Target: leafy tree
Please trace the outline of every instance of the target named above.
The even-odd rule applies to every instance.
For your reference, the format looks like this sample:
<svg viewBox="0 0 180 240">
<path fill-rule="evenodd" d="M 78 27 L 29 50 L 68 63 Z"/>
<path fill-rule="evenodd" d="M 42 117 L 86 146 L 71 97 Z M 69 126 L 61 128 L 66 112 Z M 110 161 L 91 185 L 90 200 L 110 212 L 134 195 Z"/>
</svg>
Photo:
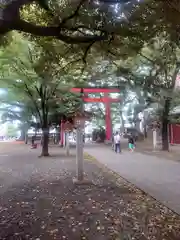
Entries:
<svg viewBox="0 0 180 240">
<path fill-rule="evenodd" d="M 143 92 L 145 101 L 148 104 L 154 102 L 158 102 L 161 107 L 162 136 L 162 146 L 163 150 L 169 150 L 168 135 L 168 127 L 170 110 L 171 106 L 172 96 L 173 96 L 176 79 L 179 72 L 180 65 L 179 62 L 179 45 L 171 40 L 171 36 L 166 33 L 162 33 L 161 35 L 152 40 L 144 47 L 136 58 L 133 62 L 133 66 L 130 71 L 127 68 L 123 69 L 124 75 L 128 76 L 128 81 L 130 85 L 133 84 L 134 88 L 139 86 Z"/>
<path fill-rule="evenodd" d="M 84 36 L 76 33 L 80 28 L 81 30 L 81 25 L 77 26 L 74 23 L 74 30 L 71 26 L 67 26 L 67 23 L 72 22 L 73 20 L 78 22 L 78 18 L 80 10 L 84 15 L 84 12 L 87 8 L 87 4 L 85 4 L 85 1 L 75 2 L 70 4 L 67 2 L 61 3 L 60 5 L 58 1 L 54 1 L 52 4 L 48 4 L 48 1 L 38 0 L 35 1 L 38 4 L 34 4 L 33 0 L 17 0 L 13 1 L 9 0 L 5 0 L 3 6 L 1 10 L 2 14 L 1 25 L 1 33 L 5 33 L 12 30 L 16 30 L 31 33 L 35 35 L 42 36 L 52 36 L 58 39 L 68 43 L 86 43 L 94 41 L 98 41 L 104 39 L 104 34 L 102 35 L 103 31 L 98 29 L 94 29 L 94 35 L 88 33 Z M 28 19 L 28 15 L 35 18 L 34 20 L 40 17 L 42 25 L 39 26 L 31 22 L 26 20 L 20 10 L 23 9 L 24 14 Z M 72 36 L 67 33 L 72 32 Z M 87 33 L 88 26 L 85 29 Z M 82 7 L 84 11 L 81 11 Z M 96 35 L 95 31 L 98 33 Z"/>
<path fill-rule="evenodd" d="M 58 73 L 54 67 L 54 62 L 51 62 L 51 56 L 49 59 L 47 52 L 41 49 L 31 45 L 30 49 L 28 45 L 24 45 L 28 43 L 22 41 L 20 44 L 22 51 L 15 54 L 14 49 L 8 53 L 3 54 L 1 63 L 3 68 L 4 73 L 3 76 L 4 84 L 6 84 L 7 88 L 23 100 L 23 102 L 28 103 L 26 106 L 31 106 L 32 112 L 43 131 L 42 156 L 49 156 L 48 147 L 49 129 L 53 122 L 52 118 L 54 117 L 56 113 L 61 113 L 62 116 L 66 116 L 73 115 L 73 111 L 74 112 L 78 110 L 79 102 L 79 96 L 68 92 L 73 83 L 73 77 L 67 74 L 63 66 L 58 68 Z M 66 81 L 67 79 L 70 80 L 67 86 Z"/>
<path fill-rule="evenodd" d="M 17 0 L 4 5 L 3 16 L 12 16 L 12 18 L 2 18 L 1 23 L 3 24 L 0 29 L 2 34 L 15 29 L 27 33 L 31 33 L 37 36 L 55 37 L 60 40 L 67 43 L 84 43 L 79 47 L 73 48 L 73 53 L 70 60 L 74 59 L 74 53 L 78 48 L 78 54 L 81 53 L 81 57 L 85 61 L 88 52 L 91 56 L 95 55 L 99 61 L 109 58 L 117 65 L 121 64 L 128 58 L 133 57 L 140 53 L 145 44 L 154 37 L 159 37 L 163 31 L 169 34 L 171 42 L 176 42 L 178 38 L 175 30 L 166 18 L 162 13 L 165 8 L 163 1 L 152 1 L 147 4 L 138 4 L 134 7 L 127 5 L 123 10 L 129 13 L 128 21 L 121 20 L 123 18 L 118 19 L 118 16 L 122 15 L 119 8 L 117 15 L 113 11 L 109 11 L 111 7 L 106 4 L 95 5 L 95 3 L 88 4 L 84 1 L 72 3 L 70 7 L 64 2 L 60 4 L 59 2 L 47 5 L 39 1 L 40 5 L 31 5 L 32 1 L 27 0 L 21 1 Z M 52 46 L 55 42 L 46 40 L 46 46 L 44 49 L 44 40 L 33 37 L 32 39 L 38 43 L 38 46 L 42 46 L 45 51 L 38 50 L 38 54 L 41 52 L 35 72 L 44 74 L 57 67 L 59 56 L 63 54 L 65 46 L 61 45 L 63 51 L 57 53 Z M 139 76 L 140 83 L 149 81 L 147 77 L 144 81 L 142 75 L 140 76 L 139 72 L 134 70 L 133 75 Z M 62 73 L 62 63 L 57 71 Z M 55 86 L 55 76 L 53 76 L 53 82 L 51 85 Z M 36 27 L 37 17 L 40 23 L 39 26 Z M 144 65 L 150 65 L 146 58 Z M 106 52 L 107 56 L 101 55 L 102 51 Z M 20 7 L 22 7 L 21 14 L 18 15 Z M 140 65 L 140 62 L 136 62 L 135 66 Z M 66 82 L 71 80 L 66 76 Z M 97 43 L 100 39 L 105 41 Z M 43 81 L 43 87 L 45 83 L 50 81 Z M 156 18 L 157 14 L 159 18 L 157 22 Z M 68 58 L 71 54 L 71 51 L 69 51 Z M 107 69 L 100 73 L 102 75 Z M 141 56 L 138 61 L 143 59 Z M 14 14 L 10 13 L 14 10 Z M 35 85 L 32 84 L 34 90 Z"/>
<path fill-rule="evenodd" d="M 112 1 L 103 0 L 105 1 L 66 1 L 61 2 L 56 0 L 52 1 L 44 0 L 13 0 L 4 0 L 2 5 L 1 12 L 0 31 L 2 35 L 13 30 L 20 31 L 24 33 L 30 33 L 35 36 L 54 37 L 66 43 L 70 44 L 83 43 L 81 46 L 87 54 L 92 47 L 97 52 L 102 52 L 104 49 L 113 59 L 113 55 L 120 54 L 126 56 L 130 53 L 126 45 L 131 45 L 135 53 L 142 47 L 144 42 L 157 34 L 158 28 L 161 24 L 161 29 L 168 31 L 172 31 L 171 25 L 172 21 L 168 20 L 164 14 L 167 4 L 163 3 L 167 1 L 130 1 L 122 0 L 117 3 L 116 0 L 116 7 L 112 6 Z M 159 19 L 155 19 L 157 15 Z M 177 29 L 173 32 L 175 33 Z"/>
<path fill-rule="evenodd" d="M 21 94 L 16 94 L 12 89 L 8 88 L 8 92 L 6 88 L 4 92 L 4 93 L 0 95 L 1 109 L 0 107 L 1 114 L 2 112 L 1 118 L 2 122 L 11 122 L 16 121 L 20 122 L 19 127 L 18 127 L 21 132 L 21 135 L 19 140 L 26 140 L 26 134 L 29 128 L 33 125 L 34 125 L 34 121 L 37 117 L 35 109 L 32 103 L 27 97 L 20 93 Z M 5 86 L 2 81 L 1 83 L 4 88 Z"/>
<path fill-rule="evenodd" d="M 18 126 L 18 127 L 21 132 L 21 134 L 19 140 L 24 141 L 26 140 L 26 137 L 28 129 L 32 126 L 34 122 L 33 123 L 34 112 L 36 111 L 31 112 L 30 106 L 26 106 L 21 104 L 20 103 L 17 111 L 17 109 L 13 109 L 13 104 L 11 105 L 5 108 L 1 108 L 0 110 L 3 112 L 1 118 L 3 123 L 4 122 L 9 122 L 18 121 L 20 122 Z M 18 105 L 18 104 L 16 105 L 17 107 Z"/>
</svg>

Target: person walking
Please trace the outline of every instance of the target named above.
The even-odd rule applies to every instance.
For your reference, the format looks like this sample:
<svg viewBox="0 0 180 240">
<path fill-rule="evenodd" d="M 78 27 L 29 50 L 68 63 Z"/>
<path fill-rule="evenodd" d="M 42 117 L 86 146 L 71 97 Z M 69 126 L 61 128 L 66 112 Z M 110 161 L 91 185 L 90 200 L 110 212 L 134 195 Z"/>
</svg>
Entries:
<svg viewBox="0 0 180 240">
<path fill-rule="evenodd" d="M 135 148 L 135 141 L 133 136 L 132 133 L 131 133 L 128 139 L 128 147 L 131 152 L 133 152 Z"/>
<path fill-rule="evenodd" d="M 115 152 L 118 153 L 118 152 L 121 153 L 121 149 L 120 142 L 121 138 L 119 133 L 117 131 L 114 137 L 114 142 Z"/>
</svg>

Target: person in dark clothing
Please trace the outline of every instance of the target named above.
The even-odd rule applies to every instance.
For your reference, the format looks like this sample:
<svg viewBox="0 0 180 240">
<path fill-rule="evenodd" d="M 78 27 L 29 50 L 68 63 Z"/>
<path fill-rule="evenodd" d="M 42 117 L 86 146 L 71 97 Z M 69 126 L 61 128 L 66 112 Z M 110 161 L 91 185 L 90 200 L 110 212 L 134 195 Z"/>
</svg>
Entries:
<svg viewBox="0 0 180 240">
<path fill-rule="evenodd" d="M 128 146 L 129 150 L 133 152 L 135 148 L 135 141 L 133 136 L 132 133 L 131 133 L 128 139 Z"/>
</svg>

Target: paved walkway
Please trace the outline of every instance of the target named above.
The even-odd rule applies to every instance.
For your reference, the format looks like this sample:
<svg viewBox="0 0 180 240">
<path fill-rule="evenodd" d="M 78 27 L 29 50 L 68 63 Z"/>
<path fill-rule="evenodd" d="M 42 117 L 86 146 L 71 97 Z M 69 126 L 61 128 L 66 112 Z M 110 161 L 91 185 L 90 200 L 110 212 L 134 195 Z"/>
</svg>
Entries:
<svg viewBox="0 0 180 240">
<path fill-rule="evenodd" d="M 154 156 L 150 156 L 139 153 L 132 153 L 125 151 L 121 154 L 117 154 L 112 151 L 106 147 L 96 147 L 92 148 L 86 148 L 85 151 L 96 158 L 97 160 L 105 165 L 112 170 L 116 172 L 121 176 L 126 179 L 158 200 L 171 209 L 180 214 L 180 163 L 172 161 L 166 159 L 162 159 Z"/>
</svg>

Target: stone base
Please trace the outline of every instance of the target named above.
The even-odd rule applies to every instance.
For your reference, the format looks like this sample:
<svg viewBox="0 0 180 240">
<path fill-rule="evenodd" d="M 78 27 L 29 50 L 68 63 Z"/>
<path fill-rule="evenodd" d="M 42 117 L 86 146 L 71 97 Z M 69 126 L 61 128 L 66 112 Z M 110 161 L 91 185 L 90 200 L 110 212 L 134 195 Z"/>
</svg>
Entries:
<svg viewBox="0 0 180 240">
<path fill-rule="evenodd" d="M 77 178 L 73 178 L 73 183 L 76 185 L 92 185 L 93 184 L 92 181 L 88 180 L 89 179 L 78 180 Z"/>
</svg>

